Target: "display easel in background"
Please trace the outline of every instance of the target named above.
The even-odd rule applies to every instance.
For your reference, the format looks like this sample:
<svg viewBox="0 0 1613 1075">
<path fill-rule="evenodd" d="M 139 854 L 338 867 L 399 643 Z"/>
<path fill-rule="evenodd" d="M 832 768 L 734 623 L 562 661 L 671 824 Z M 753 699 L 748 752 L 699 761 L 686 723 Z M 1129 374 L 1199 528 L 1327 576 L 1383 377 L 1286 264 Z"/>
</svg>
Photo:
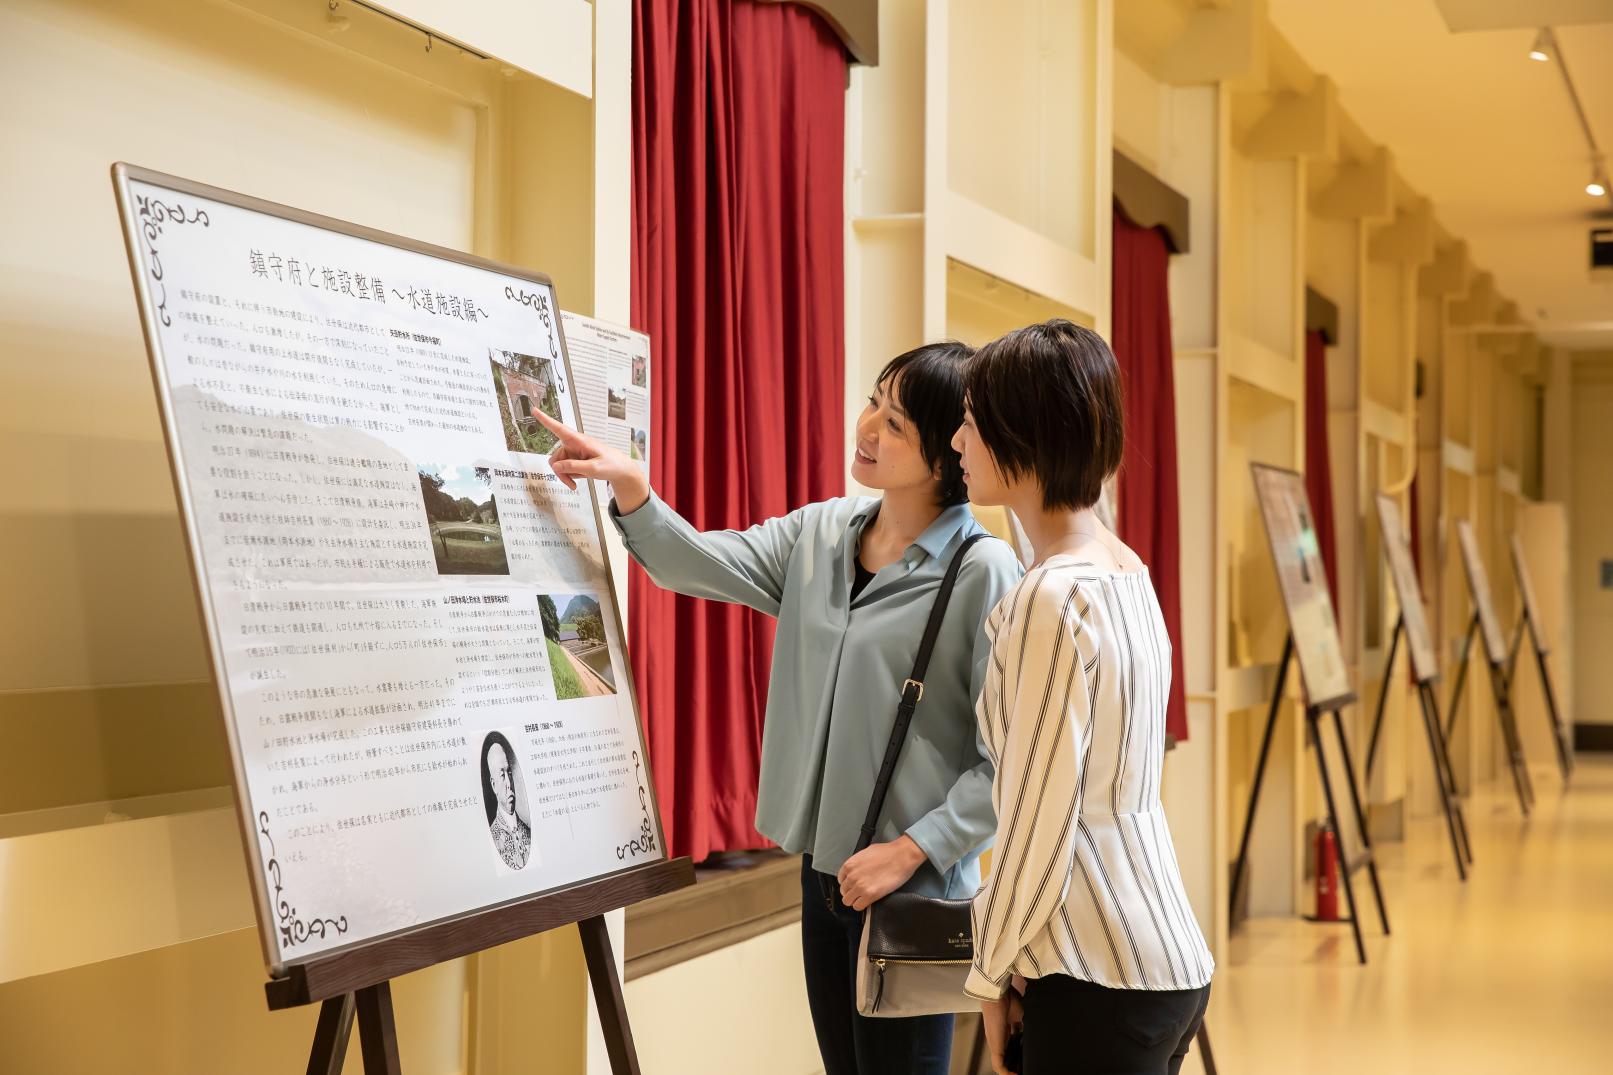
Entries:
<svg viewBox="0 0 1613 1075">
<path fill-rule="evenodd" d="M 1473 860 L 1465 819 L 1457 794 L 1454 774 L 1433 685 L 1439 678 L 1437 655 L 1429 629 L 1418 578 L 1396 500 L 1381 492 L 1376 499 L 1384 550 L 1400 606 L 1392 634 L 1369 742 L 1365 771 L 1369 780 L 1374 769 L 1387 698 L 1397 673 L 1395 663 L 1400 641 L 1405 637 L 1443 810 L 1459 877 L 1465 882 L 1468 866 Z"/>
<path fill-rule="evenodd" d="M 1446 740 L 1453 739 L 1468 671 L 1471 648 L 1475 635 L 1482 635 L 1485 659 L 1500 731 L 1520 808 L 1525 817 L 1529 817 L 1534 801 L 1534 792 L 1510 700 L 1509 659 L 1507 648 L 1493 605 L 1487 574 L 1470 520 L 1460 518 L 1457 522 L 1458 539 L 1474 610 L 1464 637 L 1446 725 Z"/>
<path fill-rule="evenodd" d="M 1526 627 L 1536 659 L 1542 690 L 1551 727 L 1560 773 L 1566 786 L 1575 767 L 1568 743 L 1567 732 L 1557 705 L 1554 687 L 1548 665 L 1549 644 L 1526 562 L 1520 537 L 1515 533 L 1511 539 L 1511 557 L 1516 580 L 1522 599 L 1522 609 L 1515 631 L 1509 655 L 1507 682 L 1515 685 L 1516 665 Z"/>
<path fill-rule="evenodd" d="M 1357 698 L 1350 684 L 1303 476 L 1296 471 L 1255 463 L 1251 469 L 1290 628 L 1279 664 L 1252 784 L 1231 887 L 1230 905 L 1235 915 L 1245 880 L 1254 821 L 1274 733 L 1282 711 L 1290 665 L 1297 655 L 1305 698 L 1305 720 L 1316 759 L 1330 824 L 1340 843 L 1340 873 L 1359 962 L 1365 965 L 1367 958 L 1352 874 L 1363 866 L 1367 868 L 1384 934 L 1390 931 L 1382 888 L 1340 711 Z M 1349 795 L 1360 853 L 1349 856 L 1325 747 L 1324 724 L 1331 724 L 1337 741 L 1343 777 Z"/>
</svg>

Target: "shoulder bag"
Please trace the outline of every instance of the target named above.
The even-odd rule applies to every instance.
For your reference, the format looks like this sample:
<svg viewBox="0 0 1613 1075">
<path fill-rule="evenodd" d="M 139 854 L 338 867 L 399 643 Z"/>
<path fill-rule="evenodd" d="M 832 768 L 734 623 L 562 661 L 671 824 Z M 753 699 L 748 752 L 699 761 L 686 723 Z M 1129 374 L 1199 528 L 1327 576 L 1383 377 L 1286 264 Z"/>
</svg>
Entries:
<svg viewBox="0 0 1613 1075">
<path fill-rule="evenodd" d="M 978 1006 L 963 990 L 973 956 L 971 899 L 947 900 L 897 890 L 865 910 L 856 977 L 858 1011 L 864 1016 L 897 1018 L 963 1012 Z M 862 851 L 872 844 L 882 807 L 914 713 L 924 694 L 923 680 L 959 572 L 969 547 L 987 534 L 975 534 L 964 541 L 950 563 L 933 604 L 910 677 L 904 683 L 895 722 L 855 851 Z"/>
</svg>

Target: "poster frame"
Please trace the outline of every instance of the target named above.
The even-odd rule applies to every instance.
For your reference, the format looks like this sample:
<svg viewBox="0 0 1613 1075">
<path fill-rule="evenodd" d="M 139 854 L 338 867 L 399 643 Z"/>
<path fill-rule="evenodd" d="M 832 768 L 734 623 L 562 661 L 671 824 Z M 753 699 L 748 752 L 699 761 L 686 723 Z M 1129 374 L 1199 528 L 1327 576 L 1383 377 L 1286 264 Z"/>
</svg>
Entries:
<svg viewBox="0 0 1613 1075">
<path fill-rule="evenodd" d="M 1293 657 L 1298 666 L 1308 705 L 1322 712 L 1339 710 L 1356 701 L 1359 695 L 1351 688 L 1327 697 L 1312 697 L 1310 684 L 1305 673 L 1305 663 L 1301 656 L 1302 643 L 1295 627 L 1289 588 L 1284 581 L 1273 539 L 1272 527 L 1258 475 L 1263 471 L 1277 474 L 1297 481 L 1304 496 L 1307 509 L 1313 521 L 1316 516 L 1304 486 L 1304 476 L 1295 469 L 1259 462 L 1250 464 L 1257 506 L 1261 516 L 1268 551 L 1271 555 L 1290 635 L 1293 639 Z M 1338 633 L 1338 618 L 1329 592 L 1327 597 L 1334 624 L 1334 634 L 1338 647 L 1340 660 L 1345 668 L 1342 639 Z"/>
<path fill-rule="evenodd" d="M 1428 618 L 1428 607 L 1422 595 L 1421 581 L 1418 577 L 1408 538 L 1403 528 L 1397 533 L 1391 531 L 1390 518 L 1403 522 L 1398 501 L 1390 494 L 1380 491 L 1375 496 L 1381 537 L 1385 544 L 1384 551 L 1392 584 L 1400 605 L 1400 612 L 1413 674 L 1418 683 L 1434 683 L 1440 678 L 1439 653 Z M 1413 618 L 1405 614 L 1410 602 L 1415 602 L 1418 614 L 1416 619 L 1423 633 L 1422 641 L 1427 651 L 1419 651 L 1417 631 L 1413 629 Z M 1410 594 L 1403 592 L 1401 572 L 1397 568 L 1397 556 L 1404 556 L 1404 565 L 1410 568 L 1408 581 L 1414 589 Z M 1430 659 L 1433 668 L 1421 668 L 1420 654 Z"/>
<path fill-rule="evenodd" d="M 181 198 L 193 197 L 496 274 L 548 290 L 568 384 L 574 384 L 557 289 L 547 274 L 120 161 L 111 166 L 111 176 L 168 458 L 205 645 L 229 745 L 236 814 L 253 889 L 253 902 L 264 959 L 272 980 L 307 979 L 310 964 L 360 968 L 383 965 L 386 973 L 365 982 L 366 970 L 354 969 L 342 978 L 342 993 L 486 947 L 466 926 L 478 919 L 540 922 L 545 929 L 561 924 L 534 904 L 556 900 L 568 922 L 581 921 L 640 899 L 694 883 L 689 859 L 670 859 L 634 675 L 625 676 L 644 775 L 640 799 L 651 825 L 659 858 L 488 905 L 477 906 L 294 959 L 285 958 L 273 941 L 277 918 L 290 904 L 270 894 L 274 883 L 258 840 L 257 816 L 246 777 L 235 710 L 222 657 L 222 642 L 201 555 L 201 543 L 157 325 L 165 313 L 166 285 L 154 243 L 165 227 L 198 222 L 198 217 L 187 219 Z M 597 490 L 591 480 L 588 484 L 604 574 L 624 661 L 628 662 L 627 639 Z M 176 195 L 175 206 L 138 205 L 131 183 L 157 187 Z M 272 988 L 271 1007 L 307 1003 L 337 994 Z M 574 428 L 582 428 L 579 402 L 574 391 L 570 394 Z M 140 257 L 143 242 L 152 259 L 148 267 Z M 506 287 L 506 297 L 530 306 Z M 353 958 L 375 948 L 374 958 Z"/>
</svg>

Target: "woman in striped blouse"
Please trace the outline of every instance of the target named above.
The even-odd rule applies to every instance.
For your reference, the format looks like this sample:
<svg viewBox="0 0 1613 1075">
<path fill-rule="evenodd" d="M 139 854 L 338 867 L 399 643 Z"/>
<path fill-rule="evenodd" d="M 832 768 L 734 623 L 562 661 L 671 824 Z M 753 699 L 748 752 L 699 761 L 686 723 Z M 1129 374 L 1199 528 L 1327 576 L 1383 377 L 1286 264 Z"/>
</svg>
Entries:
<svg viewBox="0 0 1613 1075">
<path fill-rule="evenodd" d="M 1103 338 L 1068 321 L 1054 320 L 1015 331 L 979 350 L 968 371 L 965 422 L 955 439 L 973 503 L 1011 507 L 1034 546 L 1036 563 L 987 619 L 992 652 L 976 714 L 987 752 L 996 766 L 993 794 L 998 823 L 992 873 L 973 904 L 975 958 L 966 989 L 982 1003 L 995 1069 L 1005 1073 L 1004 1050 L 1011 1024 L 1024 1021 L 1022 1073 L 1177 1073 L 1206 1010 L 1213 962 L 1185 894 L 1160 798 L 1171 645 L 1146 568 L 1091 510 L 1122 456 L 1123 416 L 1118 366 Z"/>
</svg>

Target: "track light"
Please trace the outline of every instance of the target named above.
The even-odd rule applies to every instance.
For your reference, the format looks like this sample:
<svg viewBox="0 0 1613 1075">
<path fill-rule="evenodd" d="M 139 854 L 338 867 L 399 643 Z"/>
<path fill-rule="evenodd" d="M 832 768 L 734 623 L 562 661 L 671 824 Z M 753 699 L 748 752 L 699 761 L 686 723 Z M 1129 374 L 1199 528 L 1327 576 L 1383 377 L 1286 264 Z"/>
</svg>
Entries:
<svg viewBox="0 0 1613 1075">
<path fill-rule="evenodd" d="M 1548 62 L 1551 58 L 1551 50 L 1552 42 L 1549 28 L 1542 27 L 1537 33 L 1528 55 L 1530 59 L 1539 62 Z"/>
</svg>

